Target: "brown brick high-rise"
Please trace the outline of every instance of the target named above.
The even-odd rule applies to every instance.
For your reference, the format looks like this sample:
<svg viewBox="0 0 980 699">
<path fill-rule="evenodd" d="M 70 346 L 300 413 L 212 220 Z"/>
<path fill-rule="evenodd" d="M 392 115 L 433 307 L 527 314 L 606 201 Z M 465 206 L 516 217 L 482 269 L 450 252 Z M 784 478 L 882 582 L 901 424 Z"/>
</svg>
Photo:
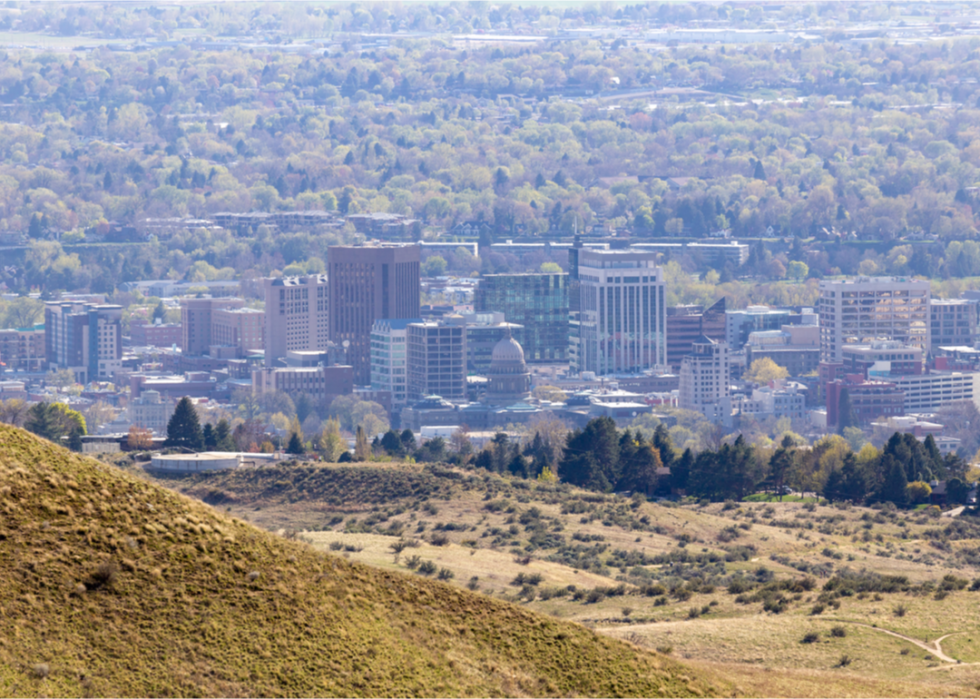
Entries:
<svg viewBox="0 0 980 699">
<path fill-rule="evenodd" d="M 366 385 L 370 383 L 370 335 L 375 321 L 385 319 L 410 319 L 420 317 L 420 249 L 418 245 L 383 245 L 348 247 L 330 247 L 328 251 L 329 309 L 330 340 L 338 344 L 349 341 L 348 361 L 353 368 L 355 385 Z"/>
</svg>

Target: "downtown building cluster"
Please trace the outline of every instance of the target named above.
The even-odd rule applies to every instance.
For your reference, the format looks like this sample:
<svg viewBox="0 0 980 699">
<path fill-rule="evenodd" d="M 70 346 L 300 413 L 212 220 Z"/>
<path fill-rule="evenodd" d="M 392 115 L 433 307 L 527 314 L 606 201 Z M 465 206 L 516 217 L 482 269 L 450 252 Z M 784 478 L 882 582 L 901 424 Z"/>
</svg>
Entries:
<svg viewBox="0 0 980 699">
<path fill-rule="evenodd" d="M 658 245 L 575 242 L 564 246 L 567 272 L 488 274 L 474 280 L 471 294 L 449 304 L 422 304 L 422 243 L 378 243 L 330 247 L 325 272 L 258 280 L 260 305 L 226 292 L 185 296 L 171 302 L 180 309 L 180 322 L 130 320 L 128 338 L 122 334 L 124 308 L 94 297 L 69 297 L 46 303 L 44 325 L 0 333 L 0 357 L 8 371 L 69 370 L 80 384 L 111 382 L 130 391 L 111 400 L 128 410 L 129 422 L 159 432 L 175 402 L 185 395 L 204 401 L 230 401 L 235 392 L 305 394 L 324 416 L 339 395 L 376 402 L 388 412 L 392 424 L 442 433 L 451 428 L 494 429 L 552 414 L 575 424 L 606 414 L 624 425 L 649 412 L 670 424 L 673 417 L 657 412 L 662 405 L 692 410 L 732 431 L 746 420 L 789 419 L 795 430 L 812 434 L 901 420 L 917 425 L 935 425 L 935 412 L 963 400 L 980 405 L 979 292 L 950 300 L 932 299 L 928 282 L 898 277 L 865 277 L 821 281 L 816 307 L 729 309 L 724 298 L 708 306 L 670 305 Z M 764 382 L 749 381 L 752 364 L 765 358 L 786 369 L 787 378 Z M 746 254 L 736 243 L 716 246 L 721 256 Z M 549 391 L 533 396 L 535 387 L 554 387 L 564 398 Z"/>
</svg>

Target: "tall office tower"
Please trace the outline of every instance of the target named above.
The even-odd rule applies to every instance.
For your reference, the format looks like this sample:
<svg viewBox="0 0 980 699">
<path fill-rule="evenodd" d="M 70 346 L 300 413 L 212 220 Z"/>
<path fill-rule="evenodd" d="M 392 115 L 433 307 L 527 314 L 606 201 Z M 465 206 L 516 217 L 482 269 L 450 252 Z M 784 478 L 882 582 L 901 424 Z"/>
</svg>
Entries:
<svg viewBox="0 0 980 699">
<path fill-rule="evenodd" d="M 353 367 L 355 385 L 366 385 L 370 383 L 370 337 L 375 321 L 385 319 L 408 319 L 420 317 L 420 248 L 417 244 L 404 245 L 382 244 L 356 247 L 330 247 L 328 251 L 329 279 L 329 316 L 330 340 L 339 345 L 347 342 L 348 363 Z"/>
<path fill-rule="evenodd" d="M 448 401 L 464 401 L 467 395 L 466 368 L 466 332 L 464 326 L 430 322 L 418 322 L 407 325 L 407 393 L 409 402 L 416 401 L 430 395 L 437 395 Z"/>
<path fill-rule="evenodd" d="M 659 253 L 633 250 L 601 250 L 581 249 L 578 254 L 580 309 L 578 337 L 572 335 L 571 362 L 574 372 L 590 371 L 600 375 L 616 373 L 637 373 L 650 368 L 663 369 L 667 364 L 665 285 L 663 270 L 655 264 Z"/>
<path fill-rule="evenodd" d="M 693 344 L 691 353 L 682 359 L 679 380 L 679 407 L 700 412 L 713 422 L 719 422 L 728 427 L 732 424 L 730 383 L 729 379 L 730 363 L 728 347 L 725 342 L 719 342 L 702 335 Z"/>
<path fill-rule="evenodd" d="M 844 344 L 870 344 L 877 341 L 894 340 L 922 348 L 927 354 L 930 349 L 930 283 L 926 281 L 887 277 L 859 277 L 854 279 L 820 282 L 819 316 L 822 362 L 842 362 Z"/>
<path fill-rule="evenodd" d="M 978 339 L 978 327 L 980 319 L 980 303 L 977 299 L 961 298 L 947 300 L 931 299 L 930 310 L 931 347 L 935 353 L 941 346 L 956 347 L 974 347 Z"/>
<path fill-rule="evenodd" d="M 265 354 L 264 363 L 266 367 L 278 366 L 290 351 L 307 351 L 328 350 L 329 326 L 328 281 L 326 275 L 315 274 L 303 276 L 264 279 L 265 295 Z"/>
<path fill-rule="evenodd" d="M 114 373 L 122 367 L 121 319 L 123 309 L 120 305 L 64 302 L 50 302 L 45 305 L 45 359 L 50 369 L 71 369 L 79 382 L 85 383 L 99 379 L 111 379 Z"/>
<path fill-rule="evenodd" d="M 502 312 L 507 321 L 525 326 L 522 341 L 525 363 L 567 362 L 569 335 L 569 311 L 568 274 L 531 273 L 527 274 L 494 274 L 481 277 L 474 299 L 474 309 L 477 313 L 486 312 Z"/>
<path fill-rule="evenodd" d="M 211 347 L 214 343 L 212 337 L 212 323 L 214 311 L 221 309 L 235 309 L 244 307 L 244 301 L 238 298 L 223 297 L 219 298 L 184 298 L 180 300 L 181 310 L 181 351 L 186 356 L 202 356 L 208 354 Z"/>
<path fill-rule="evenodd" d="M 667 345 L 667 362 L 672 369 L 679 367 L 683 358 L 691 352 L 694 341 L 703 335 L 711 339 L 721 341 L 725 339 L 726 300 L 723 296 L 711 306 L 706 309 L 699 305 L 695 305 L 668 307 L 666 321 Z"/>
<path fill-rule="evenodd" d="M 423 319 L 376 320 L 371 335 L 371 388 L 376 391 L 388 391 L 391 395 L 392 412 L 398 411 L 407 404 L 407 346 L 408 324 L 413 323 L 421 323 Z"/>
</svg>

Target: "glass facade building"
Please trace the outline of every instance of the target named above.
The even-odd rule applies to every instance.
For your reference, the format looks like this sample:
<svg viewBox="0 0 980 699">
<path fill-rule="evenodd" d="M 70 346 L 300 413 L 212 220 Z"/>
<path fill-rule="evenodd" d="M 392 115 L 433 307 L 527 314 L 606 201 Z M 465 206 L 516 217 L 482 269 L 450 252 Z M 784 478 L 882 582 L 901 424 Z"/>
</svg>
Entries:
<svg viewBox="0 0 980 699">
<path fill-rule="evenodd" d="M 423 319 L 376 320 L 370 338 L 371 352 L 371 386 L 373 390 L 390 392 L 392 409 L 399 409 L 407 405 L 407 343 L 408 325 L 412 323 L 420 323 Z"/>
<path fill-rule="evenodd" d="M 569 275 L 564 273 L 532 273 L 528 274 L 503 274 L 487 275 L 481 278 L 474 300 L 474 309 L 477 313 L 502 312 L 506 321 L 522 325 L 524 329 L 520 340 L 528 363 L 567 362 L 569 357 Z"/>
</svg>

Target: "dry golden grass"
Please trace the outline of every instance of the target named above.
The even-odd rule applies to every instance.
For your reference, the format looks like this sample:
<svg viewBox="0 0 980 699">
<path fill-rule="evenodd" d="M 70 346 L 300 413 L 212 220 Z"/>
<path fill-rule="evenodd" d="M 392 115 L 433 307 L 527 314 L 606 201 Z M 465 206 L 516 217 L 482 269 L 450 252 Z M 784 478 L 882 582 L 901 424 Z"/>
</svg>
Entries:
<svg viewBox="0 0 980 699">
<path fill-rule="evenodd" d="M 328 551 L 331 543 L 336 542 L 361 549 L 354 552 L 344 552 L 345 557 L 380 568 L 411 572 L 406 563 L 409 558 L 416 555 L 425 561 L 431 561 L 439 567 L 452 570 L 455 584 L 466 584 L 473 577 L 477 577 L 480 590 L 487 592 L 512 592 L 515 588 L 510 584 L 521 573 L 527 575 L 540 574 L 543 578 L 541 586 L 563 587 L 573 585 L 589 588 L 610 583 L 607 577 L 585 571 L 579 571 L 557 563 L 533 559 L 526 565 L 518 561 L 514 555 L 502 550 L 476 549 L 456 544 L 436 546 L 420 540 L 419 545 L 404 549 L 397 558 L 390 547 L 395 539 L 384 535 L 325 531 L 325 532 L 303 532 L 299 537 L 319 550 Z"/>
<path fill-rule="evenodd" d="M 688 599 L 639 595 L 634 586 L 592 602 L 565 595 L 521 604 L 651 648 L 671 646 L 675 657 L 702 667 L 707 677 L 736 680 L 740 693 L 779 696 L 968 696 L 980 690 L 980 635 L 969 631 L 980 626 L 980 592 L 957 591 L 940 600 L 918 584 L 939 581 L 947 572 L 972 581 L 980 572 L 971 562 L 980 540 L 948 538 L 942 532 L 953 520 L 920 514 L 785 503 L 755 503 L 667 506 L 505 478 L 493 474 L 409 466 L 372 465 L 348 467 L 305 467 L 202 477 L 175 485 L 199 496 L 216 488 L 229 496 L 234 513 L 277 526 L 319 530 L 301 534 L 322 549 L 337 541 L 358 548 L 343 555 L 379 568 L 407 570 L 407 558 L 416 555 L 454 573 L 453 585 L 464 586 L 475 575 L 483 592 L 518 600 L 519 588 L 509 584 L 519 572 L 542 574 L 539 590 L 573 586 L 579 591 L 617 586 L 622 579 L 634 583 L 661 581 L 669 587 L 694 578 L 716 583 L 713 593 L 696 592 Z M 727 576 L 741 571 L 752 578 L 762 566 L 784 580 L 817 576 L 810 592 L 786 594 L 787 609 L 781 614 L 764 613 L 762 602 L 739 603 L 725 589 Z M 810 616 L 827 575 L 847 570 L 906 576 L 916 588 L 915 593 L 857 594 L 841 597 L 820 616 Z M 580 570 L 556 552 L 555 544 L 536 548 L 530 543 L 534 525 L 523 518 L 536 511 L 544 528 L 570 546 L 594 539 L 606 547 L 596 565 Z M 617 550 L 646 555 L 714 556 L 723 563 L 651 564 L 620 568 L 612 554 Z M 949 666 L 911 643 L 873 629 L 876 625 L 926 642 L 952 632 L 942 643 L 943 652 L 963 662 Z M 422 539 L 420 547 L 404 549 L 397 561 L 389 546 L 400 537 Z M 732 548 L 753 552 L 747 560 L 723 560 Z M 845 625 L 845 637 L 831 636 L 831 627 Z M 800 643 L 811 630 L 820 636 L 815 643 Z M 899 618 L 891 610 L 900 603 L 909 611 Z M 433 535 L 448 540 L 445 546 L 431 546 Z M 516 562 L 532 551 L 527 566 Z"/>
<path fill-rule="evenodd" d="M 285 540 L 215 512 L 209 507 L 89 459 L 79 457 L 21 430 L 0 425 L 0 696 L 178 696 L 603 695 L 703 695 L 726 691 L 724 683 L 711 687 L 675 661 L 511 605 L 414 576 L 379 570 L 314 551 L 304 543 Z"/>
</svg>

